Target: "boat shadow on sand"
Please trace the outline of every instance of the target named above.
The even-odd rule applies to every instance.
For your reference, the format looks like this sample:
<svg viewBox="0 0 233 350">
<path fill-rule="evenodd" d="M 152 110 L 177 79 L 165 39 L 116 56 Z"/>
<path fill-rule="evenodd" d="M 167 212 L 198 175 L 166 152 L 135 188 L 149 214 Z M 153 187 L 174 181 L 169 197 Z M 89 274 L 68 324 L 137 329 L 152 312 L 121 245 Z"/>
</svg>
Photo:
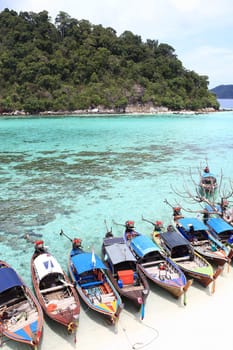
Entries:
<svg viewBox="0 0 233 350">
<path fill-rule="evenodd" d="M 187 295 L 185 296 L 186 297 L 182 296 L 179 298 L 174 297 L 173 295 L 168 292 L 151 281 L 149 281 L 149 284 L 151 293 L 155 295 L 155 298 L 158 298 L 158 303 L 159 301 L 159 299 L 167 300 L 168 304 L 175 304 L 180 308 L 184 308 L 187 306 L 185 305 L 184 304 L 184 297 L 188 305 L 190 302 L 190 296 L 189 298 L 190 293 L 191 292 L 187 291 Z M 148 300 L 148 305 L 150 304 L 150 300 Z M 189 287 L 192 288 L 192 287 L 193 286 Z"/>
</svg>

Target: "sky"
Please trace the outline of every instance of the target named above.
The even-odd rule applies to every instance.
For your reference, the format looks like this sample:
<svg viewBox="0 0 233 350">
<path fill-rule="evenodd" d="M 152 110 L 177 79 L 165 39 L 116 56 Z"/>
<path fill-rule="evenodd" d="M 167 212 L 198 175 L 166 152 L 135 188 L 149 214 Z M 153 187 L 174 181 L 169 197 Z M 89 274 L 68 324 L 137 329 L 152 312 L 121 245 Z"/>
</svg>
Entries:
<svg viewBox="0 0 233 350">
<path fill-rule="evenodd" d="M 55 19 L 60 11 L 66 12 L 70 17 L 79 20 L 84 19 L 95 25 L 101 24 L 104 27 L 112 27 L 116 32 L 119 37 L 126 30 L 141 37 L 144 42 L 148 39 L 156 40 L 160 43 L 165 43 L 173 47 L 177 56 L 182 62 L 184 67 L 188 70 L 192 70 L 199 74 L 208 76 L 209 88 L 224 84 L 233 84 L 233 0 L 227 0 L 108 0 L 5 0 L 0 0 L 0 11 L 5 9 L 14 10 L 18 13 L 21 11 L 33 12 L 37 13 L 46 10 L 51 18 L 52 23 L 55 23 Z"/>
</svg>

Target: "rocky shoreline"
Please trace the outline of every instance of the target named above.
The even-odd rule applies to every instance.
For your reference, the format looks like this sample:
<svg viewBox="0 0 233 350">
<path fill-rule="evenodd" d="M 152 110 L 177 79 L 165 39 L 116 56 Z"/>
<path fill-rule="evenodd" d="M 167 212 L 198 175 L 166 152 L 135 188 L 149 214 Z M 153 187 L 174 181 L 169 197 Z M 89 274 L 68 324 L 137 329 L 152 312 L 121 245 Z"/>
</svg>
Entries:
<svg viewBox="0 0 233 350">
<path fill-rule="evenodd" d="M 77 110 L 73 111 L 65 110 L 53 111 L 49 111 L 39 112 L 35 114 L 30 114 L 23 111 L 17 110 L 13 112 L 5 113 L 1 113 L 0 116 L 17 117 L 34 116 L 32 115 L 39 116 L 63 116 L 67 115 L 71 116 L 86 115 L 113 115 L 119 114 L 117 115 L 138 114 L 195 114 L 199 114 L 217 112 L 214 108 L 206 108 L 199 110 L 195 111 L 189 110 L 181 110 L 177 111 L 171 110 L 165 107 L 154 107 L 150 105 L 140 105 L 134 106 L 136 105 L 131 105 L 121 110 L 117 109 L 118 110 L 112 109 L 108 109 L 100 107 L 96 108 L 91 108 L 83 110 Z"/>
</svg>

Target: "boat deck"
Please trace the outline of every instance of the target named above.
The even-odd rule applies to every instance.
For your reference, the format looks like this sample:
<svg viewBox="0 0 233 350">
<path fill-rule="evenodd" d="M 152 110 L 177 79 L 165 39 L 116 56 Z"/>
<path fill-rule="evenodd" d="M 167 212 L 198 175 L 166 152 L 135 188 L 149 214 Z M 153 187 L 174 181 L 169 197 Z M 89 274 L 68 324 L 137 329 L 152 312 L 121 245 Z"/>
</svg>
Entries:
<svg viewBox="0 0 233 350">
<path fill-rule="evenodd" d="M 4 322 L 4 327 L 9 330 L 9 331 L 14 332 L 37 320 L 38 318 L 38 314 L 37 309 L 32 307 L 29 301 L 25 300 L 25 301 L 19 303 L 11 306 L 11 307 L 7 309 L 7 314 L 12 315 L 9 319 L 5 319 Z"/>
<path fill-rule="evenodd" d="M 76 303 L 75 298 L 67 293 L 68 291 L 55 290 L 51 292 L 46 294 L 47 295 L 43 295 L 46 305 L 46 306 L 50 306 L 48 305 L 53 304 L 57 306 L 57 307 L 54 311 L 54 313 L 57 313 L 61 311 L 59 310 L 64 310 L 68 308 L 73 309 L 77 308 L 76 307 Z"/>
<path fill-rule="evenodd" d="M 179 274 L 177 272 L 169 270 L 170 269 L 164 270 L 160 270 L 159 266 L 157 265 L 154 266 L 146 268 L 146 272 L 153 276 L 153 277 L 161 279 L 165 278 L 168 279 L 175 279 L 179 278 Z"/>
<path fill-rule="evenodd" d="M 122 289 L 124 292 L 137 291 L 142 291 L 144 288 L 144 286 L 142 285 L 137 286 L 133 285 L 124 285 Z"/>
<path fill-rule="evenodd" d="M 96 286 L 98 287 L 93 286 L 90 288 L 86 288 L 84 289 L 86 297 L 88 297 L 91 302 L 91 303 L 96 305 L 104 303 L 105 304 L 112 303 L 115 299 L 116 301 L 116 297 L 113 292 L 104 288 L 104 285 L 100 285 L 102 286 Z"/>
<path fill-rule="evenodd" d="M 203 267 L 206 267 L 207 266 L 203 260 L 199 259 L 190 260 L 190 259 L 188 260 L 176 261 L 176 259 L 174 259 L 180 266 L 186 269 L 195 269 Z"/>
</svg>

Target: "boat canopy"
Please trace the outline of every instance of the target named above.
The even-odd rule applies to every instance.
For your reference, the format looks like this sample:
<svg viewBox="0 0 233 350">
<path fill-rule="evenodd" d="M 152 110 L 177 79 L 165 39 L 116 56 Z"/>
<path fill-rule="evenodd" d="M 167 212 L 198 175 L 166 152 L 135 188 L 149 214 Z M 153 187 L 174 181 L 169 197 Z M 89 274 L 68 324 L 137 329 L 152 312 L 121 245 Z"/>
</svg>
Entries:
<svg viewBox="0 0 233 350">
<path fill-rule="evenodd" d="M 217 234 L 221 234 L 222 232 L 231 231 L 233 234 L 233 227 L 221 218 L 210 218 L 207 222 L 207 223 Z"/>
<path fill-rule="evenodd" d="M 41 280 L 46 276 L 49 274 L 53 273 L 62 274 L 63 276 L 63 271 L 60 265 L 55 258 L 51 255 L 47 253 L 45 253 L 37 256 L 34 261 L 35 269 L 36 269 L 38 274 L 39 280 Z"/>
<path fill-rule="evenodd" d="M 216 177 L 213 173 L 207 172 L 209 173 L 204 172 L 202 175 L 202 178 L 210 178 L 208 177 L 216 179 Z"/>
<path fill-rule="evenodd" d="M 140 258 L 151 252 L 161 251 L 160 247 L 149 238 L 147 236 L 143 235 L 139 235 L 132 239 L 130 245 L 131 247 Z"/>
<path fill-rule="evenodd" d="M 188 225 L 192 225 L 194 229 L 194 231 L 199 231 L 204 230 L 204 231 L 208 230 L 208 228 L 203 222 L 196 218 L 182 218 L 178 220 L 177 220 L 179 224 L 181 224 L 188 233 L 190 230 L 190 226 Z"/>
<path fill-rule="evenodd" d="M 24 285 L 24 284 L 21 280 L 17 274 L 12 268 L 8 267 L 3 267 L 5 268 L 0 268 L 0 282 L 1 280 L 0 287 L 0 293 L 1 293 L 11 288 Z"/>
<path fill-rule="evenodd" d="M 119 243 L 112 241 L 112 244 L 107 246 L 105 246 L 105 250 L 108 257 L 112 264 L 114 265 L 118 264 L 122 262 L 129 261 L 136 262 L 136 259 L 132 253 L 130 249 L 125 242 L 123 238 L 122 239 Z M 109 239 L 112 240 L 114 239 Z"/>
<path fill-rule="evenodd" d="M 171 232 L 170 231 L 166 232 L 161 232 L 161 237 L 164 241 L 165 243 L 169 248 L 171 251 L 174 247 L 181 246 L 190 246 L 190 245 L 189 241 L 185 238 L 179 233 L 175 231 Z"/>
<path fill-rule="evenodd" d="M 79 274 L 90 271 L 94 269 L 107 269 L 103 262 L 102 262 L 98 256 L 92 253 L 86 252 L 78 254 L 71 256 L 71 260 L 76 269 Z"/>
<path fill-rule="evenodd" d="M 123 237 L 111 237 L 109 238 L 104 238 L 103 243 L 104 246 L 107 246 L 112 245 L 116 243 L 123 244 L 125 244 L 125 241 Z"/>
<path fill-rule="evenodd" d="M 214 210 L 219 212 L 220 213 L 222 213 L 222 209 L 220 205 L 218 204 L 217 203 L 214 207 L 214 209 L 210 205 L 206 205 L 205 208 L 206 211 L 207 209 L 208 213 L 213 213 Z"/>
</svg>

